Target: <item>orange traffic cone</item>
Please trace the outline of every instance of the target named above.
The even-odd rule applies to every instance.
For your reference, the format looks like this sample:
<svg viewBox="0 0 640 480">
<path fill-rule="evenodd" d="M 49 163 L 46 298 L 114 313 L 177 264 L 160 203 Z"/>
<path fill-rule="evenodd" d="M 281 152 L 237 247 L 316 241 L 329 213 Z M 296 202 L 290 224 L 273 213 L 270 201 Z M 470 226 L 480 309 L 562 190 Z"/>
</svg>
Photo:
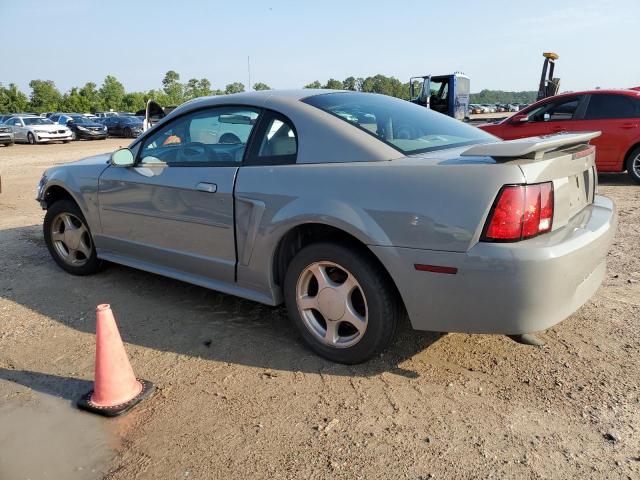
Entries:
<svg viewBox="0 0 640 480">
<path fill-rule="evenodd" d="M 97 306 L 95 374 L 94 389 L 87 394 L 78 401 L 78 407 L 82 409 L 110 417 L 122 414 L 152 394 L 155 388 L 150 382 L 136 378 L 123 345 L 110 305 L 103 304 Z"/>
</svg>

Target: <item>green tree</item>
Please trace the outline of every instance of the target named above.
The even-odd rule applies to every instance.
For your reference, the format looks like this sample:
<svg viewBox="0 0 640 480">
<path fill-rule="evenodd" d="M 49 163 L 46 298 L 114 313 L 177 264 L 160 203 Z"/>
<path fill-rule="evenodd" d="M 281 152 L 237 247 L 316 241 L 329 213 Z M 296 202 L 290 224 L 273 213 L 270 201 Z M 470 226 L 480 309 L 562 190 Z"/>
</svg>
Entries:
<svg viewBox="0 0 640 480">
<path fill-rule="evenodd" d="M 105 77 L 103 84 L 100 89 L 99 92 L 104 108 L 108 109 L 119 110 L 122 108 L 122 103 L 125 93 L 124 87 L 112 74 Z"/>
<path fill-rule="evenodd" d="M 199 80 L 194 78 L 193 78 L 188 81 L 184 87 L 184 99 L 186 100 L 204 96 L 207 96 L 211 95 L 211 84 L 209 80 L 205 78 Z"/>
<path fill-rule="evenodd" d="M 357 79 L 352 76 L 350 76 L 343 81 L 343 88 L 346 90 L 357 91 L 361 90 L 362 81 L 364 81 L 360 78 Z"/>
<path fill-rule="evenodd" d="M 253 90 L 257 91 L 266 90 L 271 90 L 271 87 L 266 84 L 261 82 L 258 82 L 253 85 Z"/>
<path fill-rule="evenodd" d="M 125 94 L 121 103 L 122 107 L 125 111 L 134 112 L 140 111 L 146 108 L 147 97 L 144 92 L 131 92 Z"/>
<path fill-rule="evenodd" d="M 92 82 L 88 82 L 78 91 L 79 95 L 86 99 L 89 105 L 89 111 L 94 112 L 100 111 L 104 110 L 104 105 L 100 93 L 97 88 L 96 84 Z"/>
<path fill-rule="evenodd" d="M 244 92 L 245 90 L 245 85 L 239 82 L 233 82 L 235 83 L 228 84 L 225 89 L 225 94 L 230 94 Z"/>
<path fill-rule="evenodd" d="M 62 100 L 62 96 L 52 80 L 33 80 L 28 84 L 32 90 L 30 98 L 29 108 L 37 113 L 41 113 L 47 111 L 55 111 L 60 109 L 60 105 Z"/>
<path fill-rule="evenodd" d="M 168 104 L 173 105 L 178 105 L 183 103 L 185 95 L 185 89 L 183 85 L 179 82 L 180 77 L 178 73 L 170 69 L 165 75 L 162 81 L 163 89 L 169 100 Z"/>
<path fill-rule="evenodd" d="M 322 88 L 322 84 L 317 80 L 316 80 L 304 86 L 305 89 L 320 89 Z"/>
<path fill-rule="evenodd" d="M 64 94 L 60 105 L 61 109 L 66 112 L 73 112 L 84 113 L 89 112 L 91 107 L 90 103 L 86 97 L 80 95 L 79 91 L 77 87 L 73 87 L 69 93 Z"/>
<path fill-rule="evenodd" d="M 20 91 L 16 84 L 10 83 L 8 87 L 4 87 L 0 83 L 0 112 L 15 113 L 23 112 L 27 109 L 28 103 L 28 99 L 27 95 Z"/>
<path fill-rule="evenodd" d="M 368 77 L 363 80 L 361 88 L 363 92 L 379 93 L 399 98 L 408 98 L 408 84 L 404 84 L 399 80 L 393 77 L 389 77 L 379 74 L 372 77 Z"/>
<path fill-rule="evenodd" d="M 484 104 L 502 103 L 506 104 L 513 103 L 531 103 L 535 101 L 537 95 L 537 91 L 517 91 L 515 92 L 511 91 L 491 90 L 485 89 L 480 92 L 470 94 L 470 102 Z"/>
<path fill-rule="evenodd" d="M 322 88 L 328 89 L 332 89 L 341 90 L 345 87 L 343 87 L 343 82 L 330 78 L 327 82 Z"/>
</svg>

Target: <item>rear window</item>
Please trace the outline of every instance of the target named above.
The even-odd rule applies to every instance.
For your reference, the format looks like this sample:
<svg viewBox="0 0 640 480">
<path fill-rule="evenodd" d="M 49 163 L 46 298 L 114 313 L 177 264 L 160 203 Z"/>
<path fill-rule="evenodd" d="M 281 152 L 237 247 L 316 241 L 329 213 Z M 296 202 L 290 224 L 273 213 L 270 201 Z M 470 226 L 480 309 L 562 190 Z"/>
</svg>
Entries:
<svg viewBox="0 0 640 480">
<path fill-rule="evenodd" d="M 496 141 L 495 137 L 481 130 L 421 106 L 399 99 L 379 94 L 346 92 L 339 92 L 310 96 L 302 101 L 329 113 L 361 129 L 380 140 L 407 155 L 443 149 Z"/>
</svg>

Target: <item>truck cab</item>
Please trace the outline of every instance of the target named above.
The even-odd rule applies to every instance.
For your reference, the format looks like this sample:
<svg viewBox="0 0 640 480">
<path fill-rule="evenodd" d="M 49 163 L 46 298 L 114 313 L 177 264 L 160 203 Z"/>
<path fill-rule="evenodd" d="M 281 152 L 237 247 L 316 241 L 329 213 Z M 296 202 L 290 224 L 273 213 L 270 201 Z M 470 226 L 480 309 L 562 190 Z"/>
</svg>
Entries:
<svg viewBox="0 0 640 480">
<path fill-rule="evenodd" d="M 435 76 L 429 75 L 410 78 L 410 102 L 415 103 L 460 120 L 467 120 L 469 115 L 470 77 L 458 72 L 452 74 Z"/>
</svg>

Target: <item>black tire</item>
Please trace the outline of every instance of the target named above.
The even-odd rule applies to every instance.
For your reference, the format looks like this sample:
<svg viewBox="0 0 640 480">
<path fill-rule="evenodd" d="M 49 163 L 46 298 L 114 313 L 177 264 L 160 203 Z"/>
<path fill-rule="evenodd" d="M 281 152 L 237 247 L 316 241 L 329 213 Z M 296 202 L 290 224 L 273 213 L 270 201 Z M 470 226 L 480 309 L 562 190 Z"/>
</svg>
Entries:
<svg viewBox="0 0 640 480">
<path fill-rule="evenodd" d="M 125 138 L 131 138 L 133 137 L 133 133 L 131 129 L 127 127 L 126 129 L 125 127 L 123 134 Z"/>
<path fill-rule="evenodd" d="M 319 355 L 331 361 L 347 364 L 354 364 L 364 362 L 383 350 L 392 342 L 401 312 L 400 303 L 395 289 L 387 275 L 370 254 L 361 250 L 356 246 L 350 247 L 327 242 L 310 244 L 301 250 L 294 258 L 288 266 L 284 282 L 284 297 L 290 319 L 297 328 L 306 344 Z M 298 281 L 310 265 L 316 262 L 329 262 L 337 264 L 351 273 L 361 288 L 366 304 L 367 325 L 366 329 L 356 344 L 345 347 L 336 347 L 325 344 L 313 334 L 303 318 L 297 303 Z"/>
<path fill-rule="evenodd" d="M 629 175 L 634 182 L 640 184 L 640 147 L 638 147 L 629 153 L 626 163 L 626 168 Z M 636 164 L 636 168 L 634 168 L 634 161 Z"/>
<path fill-rule="evenodd" d="M 36 143 L 34 135 L 30 132 L 28 132 L 27 139 L 29 144 L 34 145 Z"/>
<path fill-rule="evenodd" d="M 50 254 L 54 260 L 61 268 L 69 273 L 82 276 L 96 273 L 100 269 L 102 262 L 97 257 L 95 248 L 91 234 L 85 218 L 77 204 L 71 200 L 65 199 L 54 202 L 47 210 L 43 225 L 44 235 L 45 241 Z M 57 250 L 52 240 L 52 224 L 58 215 L 65 213 L 70 214 L 80 220 L 86 229 L 90 242 L 90 249 L 91 253 L 84 264 L 75 266 L 68 263 L 63 259 Z"/>
<path fill-rule="evenodd" d="M 9 147 L 10 147 L 14 145 L 14 142 L 7 142 L 9 143 L 4 143 L 4 146 Z"/>
</svg>

